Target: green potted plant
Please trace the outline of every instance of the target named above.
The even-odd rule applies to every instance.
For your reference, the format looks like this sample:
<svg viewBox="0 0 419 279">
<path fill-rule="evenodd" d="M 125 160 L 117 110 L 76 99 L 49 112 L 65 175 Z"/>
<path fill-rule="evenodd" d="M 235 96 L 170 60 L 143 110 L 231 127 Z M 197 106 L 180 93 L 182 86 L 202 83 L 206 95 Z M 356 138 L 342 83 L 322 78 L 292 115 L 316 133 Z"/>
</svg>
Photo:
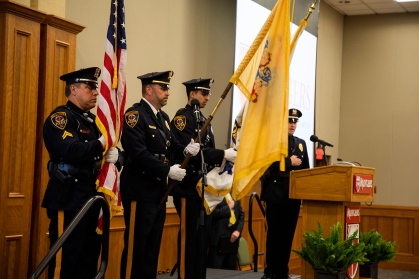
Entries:
<svg viewBox="0 0 419 279">
<path fill-rule="evenodd" d="M 305 231 L 303 235 L 305 239 L 305 246 L 303 245 L 299 251 L 293 250 L 300 258 L 308 262 L 314 268 L 314 278 L 317 279 L 326 278 L 335 279 L 345 279 L 348 267 L 354 263 L 362 264 L 369 260 L 365 258 L 364 245 L 363 243 L 352 244 L 357 237 L 358 230 L 356 231 L 346 239 L 342 241 L 342 227 L 339 221 L 337 224 L 330 228 L 330 235 L 324 239 L 323 234 L 323 230 L 319 222 L 317 230 L 310 233 Z"/>
<path fill-rule="evenodd" d="M 360 236 L 359 242 L 364 244 L 364 252 L 366 253 L 365 257 L 370 261 L 361 265 L 360 266 L 360 276 L 374 279 L 378 279 L 378 262 L 393 261 L 397 251 L 395 249 L 395 242 L 385 241 L 379 233 L 374 230 L 367 232 L 361 233 Z"/>
</svg>

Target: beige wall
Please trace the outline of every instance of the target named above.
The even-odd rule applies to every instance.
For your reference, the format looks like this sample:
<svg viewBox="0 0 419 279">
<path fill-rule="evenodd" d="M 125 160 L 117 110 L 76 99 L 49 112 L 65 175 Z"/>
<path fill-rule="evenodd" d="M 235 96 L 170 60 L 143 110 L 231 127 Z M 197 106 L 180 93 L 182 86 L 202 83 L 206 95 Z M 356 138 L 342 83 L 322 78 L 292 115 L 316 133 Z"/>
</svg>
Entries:
<svg viewBox="0 0 419 279">
<path fill-rule="evenodd" d="M 31 5 L 31 0 L 16 0 L 13 2 L 17 2 L 16 3 L 24 5 L 29 7 L 31 6 L 30 3 Z M 3 1 L 9 1 L 7 0 L 0 0 Z"/>
<path fill-rule="evenodd" d="M 339 145 L 339 119 L 342 57 L 343 29 L 344 17 L 326 3 L 322 1 L 319 8 L 318 37 L 317 57 L 316 78 L 316 93 L 315 116 L 315 133 L 320 138 L 334 144 L 334 148 L 326 147 L 326 154 L 331 156 L 330 162 L 334 163 L 338 157 Z"/>
<path fill-rule="evenodd" d="M 419 12 L 402 14 L 380 15 L 345 17 L 343 45 L 342 78 L 340 125 L 339 142 L 339 156 L 345 159 L 359 161 L 362 165 L 376 167 L 376 184 L 378 188 L 375 198 L 375 204 L 414 206 L 419 206 L 419 146 L 417 142 L 419 138 L 419 27 Z"/>
<path fill-rule="evenodd" d="M 49 14 L 52 14 L 60 17 L 65 18 L 65 10 L 66 0 L 25 0 L 25 2 L 30 2 L 31 9 L 32 8 L 37 9 Z M 28 3 L 23 3 L 26 4 Z"/>
</svg>

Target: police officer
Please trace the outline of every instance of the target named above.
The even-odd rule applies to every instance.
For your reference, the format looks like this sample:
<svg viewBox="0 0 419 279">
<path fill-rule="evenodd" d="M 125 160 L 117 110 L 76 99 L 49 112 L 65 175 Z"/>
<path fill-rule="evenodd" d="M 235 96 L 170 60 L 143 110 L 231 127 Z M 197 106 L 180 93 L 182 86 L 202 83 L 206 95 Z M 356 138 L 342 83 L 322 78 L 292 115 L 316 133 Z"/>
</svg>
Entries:
<svg viewBox="0 0 419 279">
<path fill-rule="evenodd" d="M 301 200 L 293 199 L 289 198 L 289 180 L 290 171 L 295 170 L 306 169 L 310 167 L 306 144 L 304 140 L 294 136 L 298 121 L 302 114 L 298 109 L 293 108 L 289 110 L 288 137 L 288 157 L 285 158 L 285 171 L 280 171 L 279 166 L 279 161 L 272 164 L 262 177 L 262 188 L 261 199 L 266 202 L 266 216 L 268 227 L 266 245 L 266 265 L 262 279 L 284 279 L 288 278 L 288 266 L 293 238 L 298 219 Z"/>
<path fill-rule="evenodd" d="M 201 199 L 196 188 L 197 183 L 202 177 L 200 172 L 201 168 L 201 156 L 195 156 L 188 161 L 187 172 L 185 179 L 180 183 L 176 184 L 172 191 L 173 199 L 177 212 L 181 217 L 182 198 L 186 204 L 186 220 L 181 220 L 186 226 L 186 243 L 185 247 L 180 248 L 180 240 L 178 246 L 178 258 L 180 258 L 180 249 L 184 249 L 185 255 L 185 263 L 178 261 L 180 268 L 185 267 L 185 279 L 205 278 L 205 267 L 206 249 L 208 243 L 206 235 L 204 242 L 198 236 L 199 221 L 202 203 Z M 204 108 L 209 100 L 210 92 L 213 79 L 193 79 L 182 83 L 185 85 L 188 102 L 186 106 L 178 110 L 171 123 L 171 128 L 178 141 L 185 144 L 189 143 L 191 138 L 196 138 L 198 134 L 198 125 L 191 102 L 195 99 L 199 101 L 200 108 Z M 227 160 L 234 162 L 235 158 L 237 152 L 233 149 L 221 150 L 215 148 L 215 141 L 211 126 L 210 124 L 201 139 L 202 150 L 205 163 L 208 165 L 207 169 L 208 173 L 213 167 L 220 166 L 224 158 Z M 207 235 L 210 225 L 210 218 L 205 214 L 205 232 Z M 200 128 L 206 119 L 199 110 L 199 116 Z M 202 252 L 202 242 L 204 249 Z"/>
<path fill-rule="evenodd" d="M 100 168 L 105 141 L 95 124 L 95 116 L 90 111 L 96 104 L 98 93 L 98 84 L 97 80 L 101 71 L 98 67 L 91 67 L 62 75 L 60 79 L 66 82 L 65 93 L 68 99 L 67 104 L 54 109 L 45 121 L 43 131 L 44 142 L 50 156 L 48 167 L 50 178 L 41 206 L 47 209 L 47 215 L 50 220 L 49 233 L 51 246 L 53 245 L 62 231 L 72 220 L 87 200 L 97 194 L 95 182 Z M 80 222 L 64 244 L 62 251 L 62 261 L 52 262 L 48 269 L 48 278 L 54 278 L 54 272 L 58 273 L 61 267 L 61 278 L 92 278 L 96 275 L 98 259 L 101 246 L 101 236 L 96 233 L 99 214 L 99 206 L 92 208 Z M 107 162 L 116 163 L 118 156 L 118 150 L 112 147 L 105 155 Z"/>
<path fill-rule="evenodd" d="M 140 102 L 135 104 L 126 111 L 121 143 L 127 155 L 125 166 L 121 175 L 121 193 L 124 210 L 124 217 L 126 228 L 124 236 L 124 248 L 121 261 L 121 279 L 126 277 L 127 258 L 129 245 L 133 245 L 133 255 L 131 273 L 131 278 L 155 278 L 157 274 L 158 257 L 166 214 L 166 207 L 158 208 L 159 203 L 167 189 L 167 177 L 180 182 L 187 172 L 177 164 L 170 166 L 169 161 L 171 156 L 183 157 L 187 152 L 194 156 L 199 152 L 199 144 L 190 139 L 185 145 L 180 144 L 173 135 L 169 125 L 170 120 L 167 114 L 160 109 L 167 104 L 169 96 L 169 89 L 170 81 L 173 75 L 173 71 L 149 73 L 138 77 L 142 83 L 142 98 Z M 133 244 L 128 242 L 130 226 L 134 225 L 130 223 L 131 214 L 135 214 L 135 223 L 134 229 Z M 130 210 L 135 203 L 135 213 Z"/>
</svg>

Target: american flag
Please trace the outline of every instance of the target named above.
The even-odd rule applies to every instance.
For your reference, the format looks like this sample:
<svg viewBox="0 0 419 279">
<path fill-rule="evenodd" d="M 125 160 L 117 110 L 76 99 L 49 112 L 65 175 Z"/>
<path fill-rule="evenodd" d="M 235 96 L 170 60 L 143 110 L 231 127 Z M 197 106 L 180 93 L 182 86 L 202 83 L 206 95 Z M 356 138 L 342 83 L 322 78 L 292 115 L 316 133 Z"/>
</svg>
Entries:
<svg viewBox="0 0 419 279">
<path fill-rule="evenodd" d="M 98 106 L 97 111 L 96 123 L 100 131 L 106 140 L 105 152 L 111 147 L 115 147 L 118 143 L 120 139 L 122 131 L 126 98 L 126 73 L 127 51 L 125 25 L 125 13 L 124 0 L 111 0 L 111 7 L 109 24 L 107 34 L 106 46 Z M 111 163 L 103 162 L 101 171 L 96 182 L 98 192 L 103 192 L 110 206 L 111 217 L 121 210 L 121 201 L 119 189 L 119 174 L 115 164 Z M 100 214 L 98 228 L 98 232 L 101 232 L 102 226 L 102 213 Z"/>
</svg>

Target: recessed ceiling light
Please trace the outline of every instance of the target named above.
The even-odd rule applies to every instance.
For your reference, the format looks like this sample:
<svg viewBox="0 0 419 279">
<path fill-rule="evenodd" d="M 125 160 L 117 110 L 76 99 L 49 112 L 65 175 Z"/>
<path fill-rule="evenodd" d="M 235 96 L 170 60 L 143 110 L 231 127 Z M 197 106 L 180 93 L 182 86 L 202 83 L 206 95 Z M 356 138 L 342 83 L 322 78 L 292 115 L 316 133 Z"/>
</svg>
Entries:
<svg viewBox="0 0 419 279">
<path fill-rule="evenodd" d="M 418 2 L 419 0 L 394 0 L 397 2 Z"/>
</svg>

